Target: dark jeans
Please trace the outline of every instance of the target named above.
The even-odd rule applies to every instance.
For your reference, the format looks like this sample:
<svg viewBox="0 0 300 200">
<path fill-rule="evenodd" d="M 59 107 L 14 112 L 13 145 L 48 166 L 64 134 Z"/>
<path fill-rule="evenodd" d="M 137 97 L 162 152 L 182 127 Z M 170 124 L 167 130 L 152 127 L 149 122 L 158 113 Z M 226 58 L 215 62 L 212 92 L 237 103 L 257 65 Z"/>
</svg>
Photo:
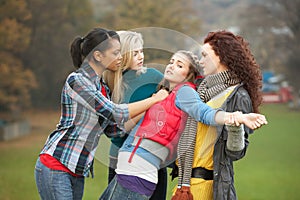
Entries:
<svg viewBox="0 0 300 200">
<path fill-rule="evenodd" d="M 150 199 L 151 200 L 164 200 L 166 199 L 167 185 L 167 168 L 163 168 L 158 171 L 158 182 L 155 190 L 153 194 Z M 111 182 L 115 175 L 115 169 L 111 168 L 109 168 L 108 181 Z"/>
</svg>

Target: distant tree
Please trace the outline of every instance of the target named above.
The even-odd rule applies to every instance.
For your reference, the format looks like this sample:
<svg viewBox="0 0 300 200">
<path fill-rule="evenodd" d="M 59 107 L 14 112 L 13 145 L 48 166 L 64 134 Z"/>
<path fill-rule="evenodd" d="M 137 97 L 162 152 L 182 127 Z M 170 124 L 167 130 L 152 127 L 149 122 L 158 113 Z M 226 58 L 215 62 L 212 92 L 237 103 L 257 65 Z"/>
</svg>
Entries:
<svg viewBox="0 0 300 200">
<path fill-rule="evenodd" d="M 299 60 L 300 47 L 299 43 L 300 39 L 300 11 L 299 13 L 300 5 L 300 0 L 289 1 L 283 0 L 264 0 L 259 3 L 253 4 L 240 11 L 239 22 L 241 29 L 241 33 L 251 40 L 251 45 L 260 63 L 264 69 L 272 70 L 279 73 L 283 73 L 288 78 L 288 82 L 298 91 L 300 88 L 300 80 L 297 75 L 300 74 L 300 58 Z"/>
<path fill-rule="evenodd" d="M 143 27 L 160 27 L 167 28 L 188 34 L 196 34 L 200 32 L 200 20 L 194 17 L 195 15 L 195 11 L 191 0 L 180 0 L 176 1 L 168 0 L 162 0 L 158 2 L 150 0 L 141 1 L 137 0 L 115 0 L 116 6 L 116 12 L 112 13 L 115 17 L 114 16 L 115 22 L 117 27 L 123 29 L 127 29 Z"/>
<path fill-rule="evenodd" d="M 25 23 L 30 20 L 32 15 L 28 9 L 26 1 L 24 0 L 12 1 L 7 0 L 1 1 L 0 8 L 0 84 L 0 111 L 6 111 L 15 113 L 21 111 L 25 107 L 29 106 L 31 101 L 30 90 L 36 87 L 36 81 L 34 75 L 30 69 L 25 69 L 23 61 L 20 59 L 20 55 L 27 51 L 30 43 L 30 36 L 31 30 Z"/>
<path fill-rule="evenodd" d="M 35 90 L 31 92 L 35 98 L 33 100 L 34 105 L 38 107 L 57 107 L 60 100 L 60 94 L 62 86 L 67 74 L 73 69 L 69 51 L 69 47 L 70 43 L 76 35 L 84 35 L 94 24 L 94 20 L 91 6 L 89 0 L 53 0 L 49 1 L 33 0 L 26 0 L 30 11 L 32 15 L 32 19 L 27 24 L 31 31 L 30 37 L 31 41 L 28 49 L 22 56 L 26 67 L 32 70 L 36 76 L 39 87 Z"/>
<path fill-rule="evenodd" d="M 299 94 L 300 90 L 300 81 L 299 77 L 300 71 L 300 28 L 300 0 L 287 1 L 285 0 L 276 0 L 277 5 L 276 14 L 281 22 L 280 27 L 283 30 L 289 31 L 291 37 L 287 37 L 286 49 L 288 54 L 286 61 L 287 75 L 290 84 L 294 87 L 295 91 Z M 271 0 L 270 4 L 274 2 Z"/>
<path fill-rule="evenodd" d="M 21 61 L 11 54 L 0 50 L 0 57 L 1 61 L 0 66 L 0 103 L 1 111 L 5 111 L 18 112 L 24 108 L 29 106 L 31 101 L 31 97 L 29 91 L 31 88 L 35 88 L 36 84 L 35 78 L 33 73 L 28 69 L 24 69 Z"/>
<path fill-rule="evenodd" d="M 155 27 L 167 29 L 178 32 L 192 38 L 198 38 L 201 30 L 201 20 L 197 17 L 195 8 L 194 9 L 192 0 L 179 0 L 175 1 L 171 0 L 159 0 L 161 1 L 146 0 L 142 1 L 138 0 L 111 0 L 109 5 L 104 3 L 102 0 L 100 3 L 94 0 L 96 6 L 104 6 L 101 13 L 97 14 L 99 23 L 104 24 L 106 23 L 108 27 L 117 30 L 126 30 L 150 27 Z M 174 35 L 170 35 L 166 34 L 157 36 L 157 40 L 150 41 L 152 44 L 159 43 L 171 44 L 168 46 L 186 48 L 185 41 L 181 38 L 174 38 Z M 146 46 L 145 52 L 146 60 L 152 60 L 154 59 L 167 61 L 170 55 L 169 49 L 148 49 Z M 146 34 L 144 39 L 148 41 L 151 40 Z M 100 7 L 95 7 L 95 10 L 99 11 Z"/>
<path fill-rule="evenodd" d="M 283 66 L 282 58 L 283 54 L 281 54 L 279 49 L 285 39 L 285 35 L 276 35 L 272 30 L 274 29 L 271 27 L 276 27 L 278 23 L 277 19 L 270 11 L 263 2 L 256 4 L 249 4 L 248 6 L 241 10 L 238 16 L 239 20 L 238 22 L 240 30 L 240 34 L 244 36 L 250 43 L 251 48 L 252 48 L 256 58 L 261 66 L 263 70 L 279 70 Z"/>
</svg>

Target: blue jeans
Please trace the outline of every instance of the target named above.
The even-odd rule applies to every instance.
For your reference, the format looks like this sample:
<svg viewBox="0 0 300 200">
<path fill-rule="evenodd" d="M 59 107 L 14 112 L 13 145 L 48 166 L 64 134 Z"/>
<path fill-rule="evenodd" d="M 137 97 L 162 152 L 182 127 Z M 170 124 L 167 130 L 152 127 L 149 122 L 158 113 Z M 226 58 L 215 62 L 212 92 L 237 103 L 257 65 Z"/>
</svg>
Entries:
<svg viewBox="0 0 300 200">
<path fill-rule="evenodd" d="M 111 182 L 110 182 L 108 186 L 99 199 L 100 200 L 123 200 L 127 199 L 134 200 L 148 200 L 151 198 L 147 196 L 140 194 L 136 192 L 131 191 L 125 188 L 118 183 L 116 178 L 115 176 Z"/>
<path fill-rule="evenodd" d="M 42 200 L 81 200 L 83 196 L 84 184 L 84 177 L 75 177 L 66 172 L 55 170 L 50 169 L 41 163 L 38 157 L 35 168 L 35 178 L 38 191 Z"/>
</svg>

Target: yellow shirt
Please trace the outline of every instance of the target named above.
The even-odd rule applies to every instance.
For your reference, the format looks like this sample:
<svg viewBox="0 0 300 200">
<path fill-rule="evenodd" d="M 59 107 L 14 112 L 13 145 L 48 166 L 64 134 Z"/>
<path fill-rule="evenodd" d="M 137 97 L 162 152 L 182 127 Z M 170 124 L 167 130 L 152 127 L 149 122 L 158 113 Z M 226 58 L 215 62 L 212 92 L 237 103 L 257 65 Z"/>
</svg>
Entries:
<svg viewBox="0 0 300 200">
<path fill-rule="evenodd" d="M 210 170 L 213 170 L 213 157 L 214 147 L 217 137 L 216 127 L 206 125 L 199 122 L 197 127 L 197 131 L 196 142 L 194 152 L 193 168 L 198 167 L 203 167 Z M 191 178 L 191 191 L 195 200 L 209 200 L 213 199 L 213 180 L 206 180 L 199 178 Z M 206 104 L 213 108 L 220 108 L 231 93 L 233 92 L 234 86 L 228 88 L 224 91 L 210 100 L 210 101 Z"/>
</svg>

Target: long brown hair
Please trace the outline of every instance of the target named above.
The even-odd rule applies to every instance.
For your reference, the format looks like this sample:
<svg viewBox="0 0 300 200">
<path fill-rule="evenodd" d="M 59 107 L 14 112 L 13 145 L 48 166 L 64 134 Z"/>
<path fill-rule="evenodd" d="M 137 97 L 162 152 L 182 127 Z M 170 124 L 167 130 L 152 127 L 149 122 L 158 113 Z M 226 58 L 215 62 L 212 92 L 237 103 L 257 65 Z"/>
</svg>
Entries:
<svg viewBox="0 0 300 200">
<path fill-rule="evenodd" d="M 173 54 L 173 55 L 178 54 L 182 54 L 187 58 L 188 58 L 190 64 L 189 67 L 189 71 L 186 78 L 185 77 L 185 82 L 189 82 L 194 83 L 197 76 L 199 75 L 200 65 L 198 56 L 193 53 L 194 52 L 183 50 L 178 50 L 178 51 Z M 163 79 L 160 84 L 159 83 L 158 89 L 162 89 L 163 88 L 169 91 L 170 91 L 169 84 L 167 80 Z"/>
<path fill-rule="evenodd" d="M 253 55 L 250 50 L 249 43 L 245 41 L 243 37 L 240 36 L 224 30 L 220 31 L 210 32 L 209 33 L 204 40 L 204 43 L 209 43 L 212 47 L 216 55 L 220 57 L 220 62 L 228 67 L 228 68 L 236 78 L 240 80 L 244 83 L 244 87 L 248 92 L 252 101 L 253 111 L 257 113 L 259 112 L 259 107 L 262 102 L 262 96 L 261 92 L 262 86 L 262 75 L 260 67 L 257 63 Z"/>
</svg>

